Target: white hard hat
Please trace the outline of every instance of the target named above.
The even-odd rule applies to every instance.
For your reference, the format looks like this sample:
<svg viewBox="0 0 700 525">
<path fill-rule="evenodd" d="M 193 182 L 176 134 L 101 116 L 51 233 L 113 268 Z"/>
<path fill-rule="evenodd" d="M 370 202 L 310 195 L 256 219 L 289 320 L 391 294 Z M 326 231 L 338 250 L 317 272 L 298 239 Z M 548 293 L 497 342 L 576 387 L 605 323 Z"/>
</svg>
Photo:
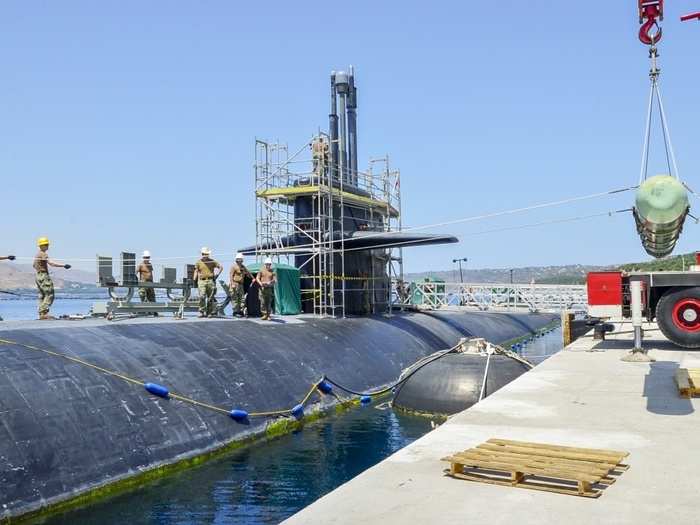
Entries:
<svg viewBox="0 0 700 525">
<path fill-rule="evenodd" d="M 242 253 L 238 252 L 235 257 L 235 260 L 242 260 L 244 259 L 244 255 Z"/>
<path fill-rule="evenodd" d="M 272 259 L 268 257 L 268 258 L 265 259 L 264 263 L 267 264 L 271 264 L 273 263 Z"/>
<path fill-rule="evenodd" d="M 207 247 L 202 247 L 201 250 L 201 254 L 204 255 L 209 255 L 211 254 L 211 250 Z"/>
<path fill-rule="evenodd" d="M 146 250 L 144 250 L 142 256 L 144 258 L 150 258 L 151 256 L 150 251 Z"/>
</svg>

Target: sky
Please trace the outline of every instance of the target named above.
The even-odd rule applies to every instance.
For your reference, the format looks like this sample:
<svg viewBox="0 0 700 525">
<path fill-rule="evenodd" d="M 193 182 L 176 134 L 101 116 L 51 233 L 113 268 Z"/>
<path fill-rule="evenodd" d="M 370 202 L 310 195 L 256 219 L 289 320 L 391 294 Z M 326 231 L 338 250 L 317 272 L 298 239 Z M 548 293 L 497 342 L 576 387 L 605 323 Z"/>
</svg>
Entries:
<svg viewBox="0 0 700 525">
<path fill-rule="evenodd" d="M 404 226 L 427 225 L 630 186 L 638 181 L 649 82 L 647 49 L 637 40 L 638 23 L 635 0 L 588 4 L 556 1 L 443 2 L 332 2 L 128 1 L 3 2 L 0 11 L 0 170 L 2 205 L 0 251 L 28 258 L 34 254 L 36 237 L 47 235 L 52 241 L 51 255 L 92 270 L 96 254 L 118 256 L 119 251 L 151 250 L 155 263 L 183 264 L 197 257 L 201 245 L 209 245 L 223 262 L 232 259 L 235 249 L 255 242 L 254 138 L 285 141 L 294 151 L 327 125 L 329 72 L 354 65 L 358 90 L 359 168 L 366 168 L 370 157 L 389 154 L 393 166 L 401 170 Z M 454 224 L 425 231 L 458 235 L 461 244 L 439 247 L 417 247 L 404 250 L 407 271 L 450 269 L 454 258 L 468 257 L 467 268 L 568 264 L 602 264 L 649 259 L 640 246 L 631 214 L 489 233 L 482 232 L 632 207 L 633 192 L 487 220 Z M 699 104 L 700 23 L 679 23 L 680 14 L 700 10 L 700 0 L 669 0 L 660 50 L 661 86 L 682 180 L 700 191 Z M 700 226 L 689 220 L 676 251 L 695 250 Z M 650 172 L 665 172 L 659 132 L 653 136 Z"/>
</svg>

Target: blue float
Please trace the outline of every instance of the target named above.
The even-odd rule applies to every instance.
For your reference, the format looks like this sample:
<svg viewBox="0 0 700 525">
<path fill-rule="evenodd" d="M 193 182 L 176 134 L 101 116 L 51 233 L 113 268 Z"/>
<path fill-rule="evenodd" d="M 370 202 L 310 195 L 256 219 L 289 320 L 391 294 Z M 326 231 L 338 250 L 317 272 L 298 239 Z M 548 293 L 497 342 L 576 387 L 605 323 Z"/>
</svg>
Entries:
<svg viewBox="0 0 700 525">
<path fill-rule="evenodd" d="M 237 422 L 242 423 L 247 422 L 250 414 L 246 411 L 241 409 L 232 409 L 229 414 L 232 419 Z"/>
<path fill-rule="evenodd" d="M 169 390 L 164 386 L 154 383 L 145 383 L 144 388 L 150 393 L 159 397 L 164 398 L 169 398 Z"/>
<path fill-rule="evenodd" d="M 304 416 L 304 408 L 302 404 L 297 405 L 291 409 L 291 414 L 298 420 L 303 418 Z"/>
<path fill-rule="evenodd" d="M 333 391 L 333 387 L 328 381 L 324 380 L 317 385 L 318 390 L 325 395 L 331 395 Z"/>
<path fill-rule="evenodd" d="M 364 405 L 371 403 L 372 399 L 371 396 L 367 395 L 364 395 L 360 397 L 360 403 Z"/>
</svg>

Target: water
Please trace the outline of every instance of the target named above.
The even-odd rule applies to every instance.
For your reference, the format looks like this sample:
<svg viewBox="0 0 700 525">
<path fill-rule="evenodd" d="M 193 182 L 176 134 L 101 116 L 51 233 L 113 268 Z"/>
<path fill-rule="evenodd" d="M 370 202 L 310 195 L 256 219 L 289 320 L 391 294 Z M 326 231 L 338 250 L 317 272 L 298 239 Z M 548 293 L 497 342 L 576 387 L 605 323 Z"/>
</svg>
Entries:
<svg viewBox="0 0 700 525">
<path fill-rule="evenodd" d="M 159 524 L 200 525 L 213 523 L 226 524 L 276 524 L 431 430 L 430 419 L 402 414 L 389 409 L 382 410 L 372 406 L 354 409 L 339 416 L 333 416 L 306 426 L 302 431 L 282 437 L 267 443 L 255 445 L 199 467 L 156 482 L 138 490 L 89 507 L 56 517 L 46 522 L 55 525 Z"/>
<path fill-rule="evenodd" d="M 30 320 L 38 318 L 38 299 L 10 299 L 7 297 L 0 296 L 0 316 L 5 320 Z M 59 296 L 55 300 L 50 312 L 52 316 L 58 317 L 64 315 L 80 314 L 87 315 L 94 302 L 106 299 L 83 299 L 63 298 Z"/>
<path fill-rule="evenodd" d="M 532 339 L 525 344 L 520 354 L 532 363 L 536 365 L 540 363 L 557 352 L 562 349 L 563 341 L 563 336 L 561 328 L 557 328 L 542 336 Z"/>
<path fill-rule="evenodd" d="M 88 525 L 146 524 L 169 525 L 239 524 L 244 525 L 278 523 L 430 431 L 432 427 L 430 419 L 405 414 L 391 409 L 371 406 L 356 408 L 339 416 L 334 415 L 306 426 L 303 430 L 265 443 L 259 443 L 198 467 L 149 484 L 137 490 L 46 520 L 49 525 L 83 524 Z M 537 364 L 561 349 L 561 330 L 557 329 L 526 344 L 520 354 Z M 36 301 L 32 300 L 0 301 L 0 314 L 7 319 L 25 319 L 36 317 Z M 87 313 L 93 301 L 58 299 L 52 313 Z"/>
</svg>

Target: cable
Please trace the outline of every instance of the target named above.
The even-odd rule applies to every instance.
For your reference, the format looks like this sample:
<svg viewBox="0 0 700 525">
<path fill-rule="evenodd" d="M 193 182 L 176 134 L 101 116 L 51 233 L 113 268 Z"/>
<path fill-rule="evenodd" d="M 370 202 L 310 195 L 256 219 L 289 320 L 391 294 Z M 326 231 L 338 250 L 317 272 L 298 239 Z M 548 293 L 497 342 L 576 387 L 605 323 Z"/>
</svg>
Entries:
<svg viewBox="0 0 700 525">
<path fill-rule="evenodd" d="M 397 233 L 404 233 L 430 229 L 457 224 L 477 221 L 521 213 L 529 211 L 568 204 L 612 195 L 629 191 L 637 188 L 638 185 L 578 196 L 521 207 L 478 215 L 465 217 L 447 221 L 419 226 L 404 228 Z M 299 245 L 285 249 L 274 249 L 275 253 L 282 254 L 288 251 L 292 253 L 300 248 L 323 246 L 341 242 L 339 240 L 329 240 Z M 164 261 L 182 259 L 194 260 L 198 257 L 192 255 L 175 256 L 152 258 L 152 261 Z M 82 258 L 58 257 L 55 259 L 85 262 L 96 262 L 96 258 Z M 386 235 L 388 232 L 372 232 L 362 237 L 363 240 L 375 237 Z M 16 259 L 31 260 L 35 258 L 23 256 Z"/>
<path fill-rule="evenodd" d="M 520 213 L 533 210 L 547 208 L 600 197 L 626 192 L 637 188 L 639 186 L 631 186 L 613 190 L 559 200 L 518 208 L 485 214 L 467 217 L 444 222 L 414 227 L 405 228 L 395 233 L 403 233 L 446 226 L 456 224 L 470 222 Z M 318 243 L 313 243 L 296 245 L 287 249 L 274 249 L 275 253 L 280 254 L 288 253 L 293 254 L 301 248 L 309 248 L 327 245 L 331 245 L 331 241 L 322 241 Z M 344 251 L 366 250 L 396 245 L 398 243 L 391 243 L 370 248 L 363 247 L 359 248 L 349 248 Z M 363 236 L 362 240 L 385 235 L 388 232 L 376 232 Z M 420 240 L 401 243 L 403 245 L 423 242 Z M 332 242 L 339 243 L 339 239 Z"/>
<path fill-rule="evenodd" d="M 446 355 L 453 353 L 459 348 L 460 344 L 458 344 L 449 349 L 441 351 L 421 359 L 416 363 L 402 372 L 397 381 L 389 386 L 373 392 L 367 392 L 361 393 L 348 388 L 327 377 L 324 378 L 330 383 L 350 394 L 358 396 L 369 396 L 371 397 L 380 396 L 389 392 L 408 379 L 421 369 L 429 364 L 442 358 Z"/>
<path fill-rule="evenodd" d="M 479 398 L 479 402 L 483 399 L 486 389 L 486 385 L 488 374 L 490 363 L 491 356 L 492 354 L 491 352 L 487 352 L 487 359 L 485 367 L 484 372 L 481 388 Z"/>
<path fill-rule="evenodd" d="M 666 116 L 658 80 L 660 75 L 660 70 L 657 65 L 657 60 L 658 56 L 657 49 L 652 41 L 649 53 L 651 64 L 649 75 L 651 82 L 649 101 L 647 109 L 647 114 L 639 182 L 640 185 L 646 178 L 648 174 L 648 169 L 651 134 L 651 123 L 653 112 L 654 97 L 656 97 L 660 119 L 665 149 L 667 167 L 670 175 L 680 180 L 680 176 L 671 139 L 668 123 Z"/>
<path fill-rule="evenodd" d="M 663 103 L 660 90 L 657 83 L 656 88 L 657 96 L 659 103 L 659 107 L 665 135 L 668 139 L 667 154 L 667 159 L 670 152 L 670 156 L 676 178 L 680 180 L 680 176 L 674 151 L 672 142 L 671 140 L 670 131 L 666 117 Z"/>
<path fill-rule="evenodd" d="M 516 226 L 467 233 L 466 236 L 473 236 L 512 230 L 516 230 L 554 224 L 572 222 L 607 216 L 611 217 L 616 214 L 630 212 L 632 209 L 624 209 L 605 212 L 582 216 L 578 216 L 555 220 Z M 373 249 L 396 246 L 399 243 L 386 243 L 386 244 L 374 246 Z M 421 240 L 416 240 L 414 241 L 403 242 L 399 245 L 403 246 L 408 244 L 424 242 Z M 345 250 L 346 252 L 350 251 L 367 250 L 367 248 L 350 248 Z"/>
<path fill-rule="evenodd" d="M 653 101 L 655 92 L 653 82 L 650 91 L 647 113 L 646 124 L 642 154 L 641 166 L 639 180 L 638 184 L 641 185 L 646 178 L 648 171 L 649 145 L 651 130 L 651 121 L 653 113 Z"/>
</svg>

